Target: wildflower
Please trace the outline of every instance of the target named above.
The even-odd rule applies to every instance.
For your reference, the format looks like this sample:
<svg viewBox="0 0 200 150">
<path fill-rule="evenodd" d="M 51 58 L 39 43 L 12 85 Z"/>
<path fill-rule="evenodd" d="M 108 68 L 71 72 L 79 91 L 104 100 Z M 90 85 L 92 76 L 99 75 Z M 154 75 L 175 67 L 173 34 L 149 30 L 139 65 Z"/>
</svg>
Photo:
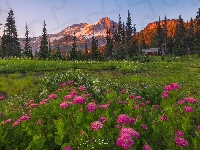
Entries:
<svg viewBox="0 0 200 150">
<path fill-rule="evenodd" d="M 180 131 L 177 131 L 175 132 L 178 137 L 183 137 L 184 135 L 184 133 Z"/>
<path fill-rule="evenodd" d="M 188 106 L 185 106 L 184 109 L 185 112 L 193 112 L 193 111 L 192 107 Z"/>
<path fill-rule="evenodd" d="M 130 124 L 134 124 L 136 121 L 136 119 L 134 118 L 130 118 L 129 121 Z"/>
<path fill-rule="evenodd" d="M 83 86 L 79 86 L 79 88 L 78 88 L 81 92 L 85 92 L 86 90 L 87 89 Z"/>
<path fill-rule="evenodd" d="M 127 91 L 125 90 L 121 90 L 120 93 L 123 94 Z"/>
<path fill-rule="evenodd" d="M 125 134 L 129 134 L 133 137 L 136 138 L 140 138 L 140 136 L 139 132 L 138 132 L 131 128 L 121 128 L 120 133 L 120 135 Z"/>
<path fill-rule="evenodd" d="M 183 100 L 179 100 L 178 103 L 180 105 L 184 104 L 186 102 Z"/>
<path fill-rule="evenodd" d="M 81 130 L 80 135 L 82 135 L 86 132 L 82 131 Z"/>
<path fill-rule="evenodd" d="M 65 83 L 63 83 L 59 85 L 61 86 L 59 87 L 64 87 L 68 84 Z"/>
<path fill-rule="evenodd" d="M 21 122 L 17 120 L 12 124 L 12 127 L 18 126 Z"/>
<path fill-rule="evenodd" d="M 103 122 L 107 121 L 107 118 L 103 117 L 102 117 L 98 119 L 100 120 L 99 121 L 103 123 Z"/>
<path fill-rule="evenodd" d="M 115 127 L 118 129 L 121 129 L 121 127 L 118 123 Z"/>
<path fill-rule="evenodd" d="M 192 98 L 188 97 L 190 98 L 185 98 L 184 100 L 189 103 L 197 103 L 198 101 L 196 99 Z"/>
<path fill-rule="evenodd" d="M 180 88 L 180 86 L 176 83 L 172 83 L 170 84 L 171 90 L 175 90 Z"/>
<path fill-rule="evenodd" d="M 29 100 L 29 103 L 34 103 L 34 100 Z"/>
<path fill-rule="evenodd" d="M 73 97 L 77 96 L 77 92 L 75 91 L 73 91 L 69 94 Z"/>
<path fill-rule="evenodd" d="M 141 102 L 140 105 L 141 107 L 145 106 L 145 103 Z"/>
<path fill-rule="evenodd" d="M 73 81 L 69 80 L 67 82 L 68 86 L 69 85 L 73 83 Z"/>
<path fill-rule="evenodd" d="M 74 98 L 73 101 L 74 104 L 84 104 L 86 100 L 84 97 L 78 96 Z"/>
<path fill-rule="evenodd" d="M 169 119 L 165 116 L 161 116 L 161 120 L 163 121 L 167 121 Z"/>
<path fill-rule="evenodd" d="M 100 121 L 96 121 L 92 123 L 91 122 L 90 128 L 94 130 L 95 131 L 96 131 L 103 127 L 103 125 Z"/>
<path fill-rule="evenodd" d="M 87 111 L 91 113 L 95 111 L 96 111 L 97 105 L 95 103 L 91 102 L 87 105 Z"/>
<path fill-rule="evenodd" d="M 113 102 L 113 100 L 110 100 L 109 103 L 112 104 Z"/>
<path fill-rule="evenodd" d="M 67 101 L 73 98 L 73 96 L 71 95 L 65 95 L 64 98 L 65 101 Z"/>
<path fill-rule="evenodd" d="M 123 101 L 119 100 L 118 102 L 119 104 L 123 104 Z"/>
<path fill-rule="evenodd" d="M 150 101 L 148 100 L 147 99 L 145 103 L 147 104 L 150 104 Z"/>
<path fill-rule="evenodd" d="M 175 141 L 176 145 L 179 146 L 183 146 L 188 147 L 188 141 L 183 138 L 177 138 L 176 136 Z"/>
<path fill-rule="evenodd" d="M 29 120 L 31 118 L 29 116 L 25 115 L 22 116 L 17 120 L 21 122 L 24 121 Z"/>
<path fill-rule="evenodd" d="M 3 96 L 0 96 L 0 101 L 3 100 L 7 99 Z"/>
<path fill-rule="evenodd" d="M 126 104 L 125 105 L 129 103 L 126 101 L 122 104 Z"/>
<path fill-rule="evenodd" d="M 164 91 L 162 94 L 162 98 L 167 98 L 169 93 L 167 92 L 169 91 Z"/>
<path fill-rule="evenodd" d="M 117 119 L 117 122 L 121 124 L 129 124 L 130 122 L 130 117 L 124 114 L 120 114 Z"/>
<path fill-rule="evenodd" d="M 56 99 L 57 97 L 57 95 L 55 94 L 50 94 L 48 97 L 48 99 Z"/>
<path fill-rule="evenodd" d="M 129 99 L 133 99 L 134 97 L 133 93 L 132 95 L 131 93 L 129 96 Z"/>
<path fill-rule="evenodd" d="M 12 121 L 11 117 L 10 119 L 8 119 L 1 124 L 6 124 L 12 122 Z"/>
<path fill-rule="evenodd" d="M 120 146 L 124 149 L 130 149 L 130 148 L 134 143 L 134 142 L 131 136 L 129 135 L 131 134 L 123 134 L 117 139 L 116 144 L 118 146 Z"/>
<path fill-rule="evenodd" d="M 143 150 L 152 150 L 152 149 L 147 143 L 143 146 Z"/>
<path fill-rule="evenodd" d="M 40 102 L 40 105 L 42 105 L 46 104 L 49 100 L 48 99 L 44 99 L 44 100 Z"/>
<path fill-rule="evenodd" d="M 34 108 L 38 106 L 38 104 L 31 104 L 27 107 L 30 108 Z"/>
<path fill-rule="evenodd" d="M 134 106 L 135 109 L 139 109 L 139 106 L 137 105 Z"/>
<path fill-rule="evenodd" d="M 135 99 L 140 100 L 142 97 L 140 95 L 135 97 L 137 98 Z"/>
<path fill-rule="evenodd" d="M 107 91 L 109 93 L 113 91 L 110 89 Z"/>
<path fill-rule="evenodd" d="M 72 102 L 70 102 L 66 101 L 68 102 L 63 102 L 60 104 L 60 108 L 67 108 L 72 105 Z"/>
<path fill-rule="evenodd" d="M 197 130 L 200 130 L 200 125 L 198 125 L 197 128 Z"/>
<path fill-rule="evenodd" d="M 69 146 L 67 146 L 63 149 L 66 150 L 71 150 L 73 149 Z"/>
<path fill-rule="evenodd" d="M 148 130 L 148 127 L 144 124 L 142 124 L 141 127 L 143 130 Z"/>
</svg>

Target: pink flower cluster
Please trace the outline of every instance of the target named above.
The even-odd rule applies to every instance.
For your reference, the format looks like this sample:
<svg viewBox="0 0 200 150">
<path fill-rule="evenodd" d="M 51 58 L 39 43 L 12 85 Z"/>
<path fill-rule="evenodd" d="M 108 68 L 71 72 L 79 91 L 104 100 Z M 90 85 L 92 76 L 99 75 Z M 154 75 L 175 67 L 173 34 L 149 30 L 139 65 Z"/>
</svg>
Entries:
<svg viewBox="0 0 200 150">
<path fill-rule="evenodd" d="M 60 87 L 64 87 L 68 85 L 66 83 L 62 83 L 61 85 L 60 83 Z"/>
<path fill-rule="evenodd" d="M 193 103 L 197 103 L 199 102 L 195 99 L 190 97 L 188 98 L 183 99 L 186 101 L 184 102 Z"/>
<path fill-rule="evenodd" d="M 71 95 L 65 95 L 64 98 L 65 101 L 67 101 L 73 98 L 73 96 Z"/>
<path fill-rule="evenodd" d="M 169 85 L 165 86 L 164 90 L 167 91 L 179 89 L 181 87 L 176 83 L 172 83 Z"/>
<path fill-rule="evenodd" d="M 90 128 L 94 130 L 95 131 L 100 130 L 98 129 L 103 128 L 103 124 L 99 121 L 94 121 L 96 122 L 92 122 L 90 126 Z"/>
<path fill-rule="evenodd" d="M 30 117 L 26 115 L 24 115 L 22 116 L 15 121 L 12 125 L 12 127 L 18 126 L 21 122 L 25 121 L 30 120 Z"/>
<path fill-rule="evenodd" d="M 0 96 L 0 101 L 3 100 L 5 100 L 5 97 L 4 96 Z"/>
<path fill-rule="evenodd" d="M 181 146 L 188 147 L 188 141 L 183 138 L 179 138 L 177 137 L 174 139 L 177 146 Z"/>
<path fill-rule="evenodd" d="M 184 133 L 180 131 L 176 131 L 175 134 L 179 137 L 184 137 Z"/>
<path fill-rule="evenodd" d="M 193 112 L 193 108 L 189 106 L 185 106 L 184 109 L 184 111 L 189 113 L 192 112 Z"/>
<path fill-rule="evenodd" d="M 102 117 L 98 119 L 100 120 L 99 121 L 103 123 L 103 122 L 107 121 L 107 118 L 103 117 Z"/>
<path fill-rule="evenodd" d="M 71 150 L 73 149 L 69 146 L 67 146 L 63 149 L 66 150 Z"/>
<path fill-rule="evenodd" d="M 88 103 L 87 107 L 87 111 L 90 113 L 94 112 L 95 110 L 96 112 L 97 106 L 95 103 L 91 102 L 89 103 Z"/>
<path fill-rule="evenodd" d="M 85 92 L 86 90 L 87 89 L 83 86 L 79 86 L 79 88 L 78 88 L 81 92 Z"/>
<path fill-rule="evenodd" d="M 3 125 L 8 123 L 12 122 L 12 119 L 10 119 L 12 118 L 8 119 L 2 123 Z"/>
<path fill-rule="evenodd" d="M 74 98 L 73 101 L 74 104 L 84 104 L 86 100 L 85 98 L 81 96 L 78 96 Z"/>
<path fill-rule="evenodd" d="M 55 94 L 50 94 L 48 97 L 48 99 L 56 99 L 57 97 L 57 95 Z"/>
<path fill-rule="evenodd" d="M 124 114 L 120 114 L 117 119 L 117 122 L 120 124 L 132 124 L 136 122 L 136 119 L 135 118 L 131 118 L 128 116 Z"/>
<path fill-rule="evenodd" d="M 109 104 L 105 104 L 103 105 L 99 105 L 99 108 L 106 109 L 108 108 Z"/>
<path fill-rule="evenodd" d="M 122 147 L 124 149 L 130 149 L 130 148 L 134 143 L 134 139 L 133 141 L 132 137 L 136 138 L 140 138 L 140 136 L 139 132 L 138 132 L 131 128 L 121 128 L 120 133 L 120 135 L 116 142 L 116 145 Z"/>
<path fill-rule="evenodd" d="M 161 120 L 163 121 L 167 121 L 169 119 L 165 116 L 161 116 Z"/>
<path fill-rule="evenodd" d="M 73 103 L 68 101 L 67 102 L 63 102 L 60 104 L 60 108 L 67 108 L 72 105 L 73 105 Z"/>
<path fill-rule="evenodd" d="M 67 83 L 69 85 L 73 84 L 73 81 L 72 80 L 68 80 Z"/>
<path fill-rule="evenodd" d="M 40 104 L 41 105 L 47 104 L 46 103 L 50 100 L 47 99 L 45 99 L 41 101 Z"/>
<path fill-rule="evenodd" d="M 152 150 L 152 149 L 147 143 L 143 146 L 143 150 Z"/>
</svg>

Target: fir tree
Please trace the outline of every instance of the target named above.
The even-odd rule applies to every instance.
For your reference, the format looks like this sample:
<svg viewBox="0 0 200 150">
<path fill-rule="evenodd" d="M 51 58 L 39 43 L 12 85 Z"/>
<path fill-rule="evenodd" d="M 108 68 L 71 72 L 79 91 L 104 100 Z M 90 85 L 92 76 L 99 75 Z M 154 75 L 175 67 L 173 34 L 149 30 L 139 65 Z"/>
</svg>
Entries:
<svg viewBox="0 0 200 150">
<path fill-rule="evenodd" d="M 61 51 L 60 52 L 60 47 L 61 46 L 57 45 L 55 57 L 56 60 L 62 60 Z"/>
<path fill-rule="evenodd" d="M 85 46 L 85 59 L 88 60 L 88 54 L 89 56 L 88 47 L 87 41 L 86 39 Z"/>
<path fill-rule="evenodd" d="M 189 53 L 193 52 L 194 50 L 194 43 L 195 45 L 194 40 L 195 36 L 194 31 L 194 23 L 192 18 L 191 17 L 190 22 L 189 28 L 187 32 L 188 32 L 188 36 L 187 39 L 188 43 Z"/>
<path fill-rule="evenodd" d="M 4 33 L 2 37 L 2 44 L 1 42 L 2 48 L 2 53 L 3 57 L 7 57 L 14 56 L 20 57 L 21 55 L 21 50 L 20 43 L 18 37 L 16 28 L 15 23 L 15 19 L 14 15 L 13 10 L 11 10 L 9 11 L 4 30 Z"/>
<path fill-rule="evenodd" d="M 44 60 L 50 57 L 50 53 L 48 48 L 47 33 L 45 21 L 44 20 L 44 24 L 42 38 L 40 46 L 39 56 L 39 60 L 40 59 Z"/>
<path fill-rule="evenodd" d="M 77 39 L 74 32 L 74 35 L 72 39 L 73 40 L 71 52 L 70 50 L 70 60 L 77 60 L 77 48 L 76 41 Z"/>
<path fill-rule="evenodd" d="M 163 43 L 165 44 L 163 44 L 165 48 L 164 49 L 166 54 L 167 52 L 167 47 L 168 39 L 167 32 L 168 34 L 167 25 L 167 19 L 165 14 L 164 23 L 163 28 L 162 32 L 163 30 L 162 34 L 163 38 Z"/>
<path fill-rule="evenodd" d="M 141 33 L 141 39 L 139 47 L 140 49 L 141 54 L 142 53 L 142 49 L 146 49 L 147 47 L 145 41 L 144 35 L 142 31 Z"/>
<path fill-rule="evenodd" d="M 195 28 L 196 32 L 195 31 L 194 45 L 195 52 L 199 54 L 200 57 L 200 7 L 199 10 L 197 13 L 196 19 L 197 21 Z"/>
<path fill-rule="evenodd" d="M 108 60 L 112 59 L 113 55 L 112 57 L 113 53 L 113 49 L 112 51 L 113 47 L 113 44 L 112 43 L 110 30 L 107 28 L 107 30 L 106 35 L 107 33 L 106 38 L 106 43 L 104 51 L 104 57 L 107 61 Z"/>
<path fill-rule="evenodd" d="M 100 52 L 98 48 L 98 42 L 95 38 L 93 33 L 91 48 L 91 59 L 98 60 L 99 60 L 101 56 Z"/>
<path fill-rule="evenodd" d="M 132 22 L 129 10 L 128 9 L 128 14 L 126 26 L 126 52 L 125 53 L 129 56 L 127 57 L 132 57 L 133 55 L 133 51 L 131 46 L 132 32 L 133 32 L 132 23 L 130 22 Z"/>
<path fill-rule="evenodd" d="M 163 40 L 163 33 L 160 23 L 160 17 L 159 15 L 159 20 L 157 24 L 158 26 L 157 27 L 156 40 L 157 45 L 159 49 L 159 54 L 160 52 L 163 57 L 163 54 L 162 48 Z"/>
<path fill-rule="evenodd" d="M 186 33 L 186 29 L 184 25 L 183 19 L 181 18 L 181 14 L 179 17 L 179 21 L 176 26 L 175 40 L 176 48 L 175 46 L 176 50 L 175 48 L 175 54 L 180 56 L 181 55 L 185 55 L 187 52 L 187 44 Z"/>
<path fill-rule="evenodd" d="M 32 58 L 33 57 L 32 53 L 32 49 L 30 45 L 30 40 L 29 33 L 27 25 L 27 22 L 26 25 L 25 30 L 26 28 L 25 37 L 26 37 L 25 41 L 25 45 L 24 49 L 23 56 L 27 57 L 31 57 Z"/>
</svg>

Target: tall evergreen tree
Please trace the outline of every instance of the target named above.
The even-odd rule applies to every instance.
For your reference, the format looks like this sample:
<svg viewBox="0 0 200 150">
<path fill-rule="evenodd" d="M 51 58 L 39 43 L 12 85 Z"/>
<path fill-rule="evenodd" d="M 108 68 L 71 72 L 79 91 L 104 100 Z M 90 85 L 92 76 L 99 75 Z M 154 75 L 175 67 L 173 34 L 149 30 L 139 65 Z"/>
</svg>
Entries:
<svg viewBox="0 0 200 150">
<path fill-rule="evenodd" d="M 101 58 L 101 54 L 98 47 L 98 40 L 95 39 L 94 35 L 93 33 L 91 48 L 91 55 L 90 53 L 91 59 L 98 60 L 102 59 Z"/>
<path fill-rule="evenodd" d="M 162 28 L 160 22 L 160 17 L 159 15 L 159 20 L 157 24 L 157 28 L 156 39 L 157 43 L 156 41 L 159 51 L 160 54 L 163 55 L 162 47 L 163 41 L 163 33 Z"/>
<path fill-rule="evenodd" d="M 62 60 L 61 51 L 60 52 L 60 47 L 61 46 L 57 45 L 56 50 L 55 59 L 58 60 Z"/>
<path fill-rule="evenodd" d="M 167 35 L 168 31 L 167 26 L 167 19 L 165 14 L 164 23 L 163 28 L 162 32 L 163 30 L 162 34 L 163 38 L 163 42 L 164 44 L 163 43 L 165 53 L 168 53 L 167 50 L 168 36 Z"/>
<path fill-rule="evenodd" d="M 14 56 L 20 57 L 21 55 L 21 50 L 20 43 L 19 41 L 17 32 L 15 24 L 15 19 L 14 14 L 12 9 L 9 11 L 4 30 L 4 33 L 2 37 L 2 51 L 3 57 L 7 57 Z"/>
<path fill-rule="evenodd" d="M 140 49 L 140 53 L 142 53 L 142 49 L 146 49 L 147 48 L 147 44 L 146 46 L 144 35 L 143 32 L 139 33 L 141 34 L 141 39 L 139 47 Z"/>
<path fill-rule="evenodd" d="M 194 40 L 195 36 L 194 31 L 194 23 L 192 18 L 191 17 L 190 22 L 189 28 L 187 32 L 188 32 L 187 40 L 188 44 L 189 52 L 190 53 L 194 51 L 194 43 L 195 45 Z"/>
<path fill-rule="evenodd" d="M 25 36 L 26 37 L 25 41 L 25 45 L 24 49 L 23 56 L 30 57 L 32 58 L 33 57 L 32 53 L 32 49 L 30 45 L 30 40 L 29 33 L 27 25 L 27 22 L 25 28 L 26 29 Z"/>
<path fill-rule="evenodd" d="M 197 31 L 195 31 L 194 46 L 195 52 L 199 54 L 200 57 L 200 7 L 197 13 L 196 19 L 197 23 L 196 22 L 195 29 Z"/>
<path fill-rule="evenodd" d="M 181 14 L 179 17 L 179 20 L 176 26 L 175 41 L 176 46 L 175 53 L 175 54 L 180 56 L 181 55 L 185 55 L 187 52 L 187 45 L 186 32 L 187 34 L 186 29 L 184 25 L 183 19 L 181 18 Z"/>
<path fill-rule="evenodd" d="M 85 48 L 85 51 L 84 55 L 86 56 L 84 56 L 85 60 L 88 60 L 89 53 L 88 50 L 88 46 L 87 41 L 86 39 L 84 50 Z"/>
<path fill-rule="evenodd" d="M 77 60 L 77 48 L 76 41 L 77 39 L 74 32 L 74 35 L 72 39 L 73 40 L 71 52 L 70 50 L 70 60 Z"/>
<path fill-rule="evenodd" d="M 42 38 L 40 46 L 39 56 L 39 60 L 40 59 L 44 60 L 50 57 L 50 53 L 48 48 L 47 33 L 46 24 L 44 20 L 44 24 Z"/>
<path fill-rule="evenodd" d="M 104 51 L 104 57 L 107 61 L 108 60 L 112 59 L 113 55 L 113 44 L 112 43 L 110 30 L 109 30 L 107 26 L 106 37 L 106 43 Z"/>
<path fill-rule="evenodd" d="M 131 42 L 133 30 L 132 25 L 132 21 L 129 10 L 128 9 L 128 13 L 126 25 L 126 54 L 130 57 L 134 56 L 133 55 L 133 51 L 131 46 Z"/>
</svg>

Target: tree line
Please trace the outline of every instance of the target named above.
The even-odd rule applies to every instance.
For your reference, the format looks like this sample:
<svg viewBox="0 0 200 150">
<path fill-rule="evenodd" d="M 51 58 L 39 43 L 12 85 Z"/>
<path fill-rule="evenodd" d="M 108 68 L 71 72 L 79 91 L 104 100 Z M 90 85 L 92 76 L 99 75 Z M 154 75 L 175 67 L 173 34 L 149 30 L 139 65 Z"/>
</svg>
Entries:
<svg viewBox="0 0 200 150">
<path fill-rule="evenodd" d="M 99 46 L 98 41 L 93 34 L 91 41 L 91 48 L 88 48 L 88 43 L 86 39 L 85 44 L 85 50 L 77 50 L 77 38 L 74 32 L 72 39 L 72 47 L 67 55 L 63 56 L 60 50 L 60 46 L 58 44 L 55 53 L 54 53 L 51 48 L 47 33 L 46 24 L 44 20 L 43 30 L 39 52 L 33 57 L 32 49 L 30 45 L 30 39 L 27 24 L 25 26 L 25 45 L 23 49 L 21 49 L 15 24 L 15 19 L 14 14 L 12 8 L 8 14 L 8 15 L 1 40 L 0 53 L 0 58 L 11 57 L 29 57 L 31 58 L 36 57 L 39 59 L 44 60 L 48 59 L 52 60 L 122 60 L 126 59 L 131 60 L 141 56 L 142 52 L 142 49 L 153 47 L 159 49 L 159 55 L 163 57 L 167 55 L 179 56 L 189 54 L 200 54 L 200 8 L 197 14 L 196 21 L 191 18 L 188 29 L 185 26 L 180 14 L 178 21 L 176 25 L 176 30 L 174 35 L 168 35 L 167 20 L 166 15 L 164 19 L 164 23 L 161 27 L 160 20 L 160 16 L 157 25 L 156 34 L 152 37 L 150 45 L 146 44 L 146 42 L 143 33 L 144 32 L 136 33 L 136 24 L 132 25 L 132 21 L 131 16 L 128 9 L 127 19 L 126 23 L 122 22 L 120 14 L 119 15 L 119 20 L 117 26 L 113 23 L 111 28 L 107 27 L 106 32 L 106 44 L 102 47 Z"/>
</svg>

